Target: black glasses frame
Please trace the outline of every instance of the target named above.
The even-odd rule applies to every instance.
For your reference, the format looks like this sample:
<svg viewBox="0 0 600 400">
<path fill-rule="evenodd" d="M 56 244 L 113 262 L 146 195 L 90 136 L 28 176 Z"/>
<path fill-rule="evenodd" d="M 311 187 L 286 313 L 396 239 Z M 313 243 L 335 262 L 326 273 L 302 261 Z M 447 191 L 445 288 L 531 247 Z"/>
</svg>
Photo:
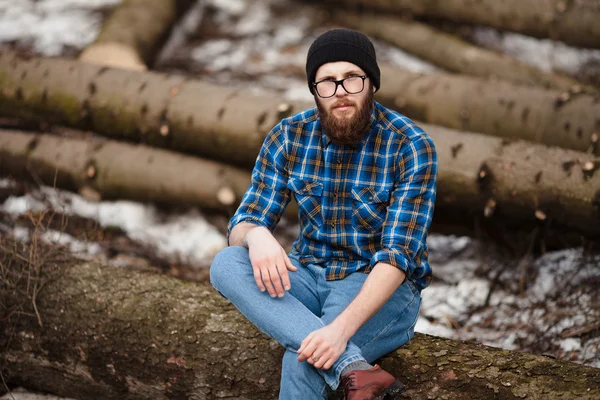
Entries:
<svg viewBox="0 0 600 400">
<path fill-rule="evenodd" d="M 354 75 L 338 80 L 331 80 L 327 79 L 317 82 L 313 82 L 312 85 L 315 89 L 317 95 L 322 98 L 329 98 L 334 96 L 337 92 L 338 87 L 341 85 L 344 90 L 349 94 L 356 94 L 362 92 L 364 89 L 364 81 L 369 76 L 365 75 L 359 76 Z M 328 96 L 323 96 L 319 93 L 317 85 L 323 82 L 332 82 L 336 84 L 335 88 L 332 95 Z M 355 92 L 351 92 L 347 90 L 344 84 L 346 80 L 353 78 L 362 78 L 362 86 L 360 90 Z"/>
</svg>

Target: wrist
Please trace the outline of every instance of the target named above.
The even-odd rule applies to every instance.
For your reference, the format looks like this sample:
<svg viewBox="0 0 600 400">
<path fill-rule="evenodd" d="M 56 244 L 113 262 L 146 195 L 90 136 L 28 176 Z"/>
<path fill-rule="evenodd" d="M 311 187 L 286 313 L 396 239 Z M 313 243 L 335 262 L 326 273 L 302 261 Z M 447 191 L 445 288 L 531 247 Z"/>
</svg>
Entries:
<svg viewBox="0 0 600 400">
<path fill-rule="evenodd" d="M 248 248 L 252 245 L 255 234 L 260 232 L 261 229 L 264 229 L 268 231 L 265 227 L 259 225 L 255 225 L 255 226 L 250 227 L 243 237 L 243 242 L 245 247 Z"/>
<path fill-rule="evenodd" d="M 331 324 L 338 333 L 347 341 L 349 341 L 351 337 L 355 334 L 359 327 L 355 327 L 351 322 L 351 319 L 345 317 L 344 312 L 331 322 Z"/>
</svg>

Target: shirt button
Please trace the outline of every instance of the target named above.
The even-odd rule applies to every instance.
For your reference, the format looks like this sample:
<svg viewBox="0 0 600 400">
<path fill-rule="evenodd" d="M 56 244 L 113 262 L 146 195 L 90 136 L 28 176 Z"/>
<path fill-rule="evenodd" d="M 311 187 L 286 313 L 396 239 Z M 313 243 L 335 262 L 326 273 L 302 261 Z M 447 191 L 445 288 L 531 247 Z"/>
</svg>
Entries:
<svg viewBox="0 0 600 400">
<path fill-rule="evenodd" d="M 335 224 L 336 226 L 335 222 L 332 221 L 330 224 L 332 228 L 335 228 Z"/>
<path fill-rule="evenodd" d="M 337 164 L 341 164 L 342 163 L 341 159 L 337 159 Z"/>
<path fill-rule="evenodd" d="M 369 201 L 373 201 L 373 196 L 369 196 Z"/>
<path fill-rule="evenodd" d="M 336 191 L 334 191 L 333 195 L 336 199 L 338 195 L 338 192 Z"/>
</svg>

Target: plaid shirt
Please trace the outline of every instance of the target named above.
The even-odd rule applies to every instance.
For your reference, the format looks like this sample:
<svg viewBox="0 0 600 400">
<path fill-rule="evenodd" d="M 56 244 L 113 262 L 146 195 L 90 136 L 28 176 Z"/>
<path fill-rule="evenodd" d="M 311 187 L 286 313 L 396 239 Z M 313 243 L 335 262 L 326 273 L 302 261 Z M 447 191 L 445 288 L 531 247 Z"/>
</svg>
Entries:
<svg viewBox="0 0 600 400">
<path fill-rule="evenodd" d="M 359 144 L 352 146 L 339 146 L 332 142 L 322 131 L 317 109 L 310 109 L 283 120 L 268 134 L 258 156 L 252 175 L 252 181 L 228 227 L 228 234 L 237 223 L 245 221 L 266 227 L 272 232 L 293 195 L 298 204 L 299 212 L 300 236 L 295 240 L 291 254 L 296 255 L 302 263 L 311 263 L 324 266 L 328 280 L 342 279 L 350 273 L 360 270 L 367 273 L 380 261 L 400 268 L 420 291 L 430 284 L 432 273 L 428 260 L 426 236 L 432 219 L 436 194 L 437 156 L 432 139 L 409 119 L 375 102 L 371 116 L 370 131 Z"/>
</svg>

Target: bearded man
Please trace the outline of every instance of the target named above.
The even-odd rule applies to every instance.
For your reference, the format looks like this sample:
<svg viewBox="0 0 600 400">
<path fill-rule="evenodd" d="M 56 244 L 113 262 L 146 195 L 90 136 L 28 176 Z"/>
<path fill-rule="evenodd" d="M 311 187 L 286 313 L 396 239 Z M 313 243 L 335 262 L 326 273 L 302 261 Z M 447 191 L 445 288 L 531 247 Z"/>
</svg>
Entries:
<svg viewBox="0 0 600 400">
<path fill-rule="evenodd" d="M 211 284 L 257 327 L 285 347 L 282 369 L 279 398 L 289 400 L 325 399 L 330 391 L 342 386 L 347 399 L 376 399 L 403 388 L 402 384 L 373 362 L 408 342 L 413 336 L 421 302 L 421 292 L 431 281 L 432 273 L 428 260 L 426 237 L 432 218 L 436 193 L 437 155 L 431 138 L 408 118 L 375 102 L 373 96 L 380 86 L 380 73 L 373 44 L 363 33 L 345 29 L 333 29 L 315 39 L 308 52 L 306 70 L 309 88 L 314 96 L 317 107 L 282 120 L 267 136 L 258 156 L 252 175 L 252 181 L 228 227 L 229 246 L 216 256 L 211 267 Z M 298 204 L 300 233 L 288 255 L 272 234 L 292 195 Z"/>
</svg>

